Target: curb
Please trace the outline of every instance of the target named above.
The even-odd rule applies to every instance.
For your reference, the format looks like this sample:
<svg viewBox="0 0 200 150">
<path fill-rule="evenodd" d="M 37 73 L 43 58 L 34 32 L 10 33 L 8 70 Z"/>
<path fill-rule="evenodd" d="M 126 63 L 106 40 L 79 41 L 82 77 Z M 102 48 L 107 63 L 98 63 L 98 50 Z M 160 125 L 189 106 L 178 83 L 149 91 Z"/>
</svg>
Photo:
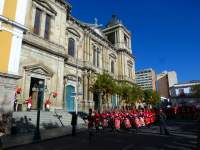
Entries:
<svg viewBox="0 0 200 150">
<path fill-rule="evenodd" d="M 11 146 L 8 146 L 2 147 L 2 150 L 6 150 L 19 147 L 21 146 L 30 145 L 28 144 L 38 143 L 50 140 L 52 140 L 64 137 L 68 136 L 72 136 L 72 134 L 67 134 L 65 135 L 59 136 L 45 139 L 37 140 L 29 142 L 22 144 L 15 145 Z M 79 131 L 76 133 L 83 133 L 88 131 L 86 130 L 84 131 Z"/>
</svg>

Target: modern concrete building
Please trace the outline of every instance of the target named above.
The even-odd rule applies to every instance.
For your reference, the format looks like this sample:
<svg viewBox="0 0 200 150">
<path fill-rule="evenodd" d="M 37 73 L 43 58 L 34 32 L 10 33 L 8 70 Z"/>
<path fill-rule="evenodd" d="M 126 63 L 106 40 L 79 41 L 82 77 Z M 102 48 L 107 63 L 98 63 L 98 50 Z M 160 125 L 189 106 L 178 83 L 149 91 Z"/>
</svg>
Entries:
<svg viewBox="0 0 200 150">
<path fill-rule="evenodd" d="M 155 75 L 155 71 L 150 68 L 149 69 L 141 70 L 136 72 L 135 75 L 137 84 L 143 89 L 149 89 L 156 90 L 156 82 Z"/>
<path fill-rule="evenodd" d="M 94 71 L 101 74 L 104 70 L 108 70 L 114 79 L 123 80 L 132 83 L 135 81 L 135 61 L 136 57 L 132 55 L 131 42 L 131 34 L 117 17 L 114 14 L 111 19 L 107 24 L 105 28 L 101 29 L 101 26 L 96 23 L 92 24 L 81 22 L 70 14 L 72 6 L 64 0 L 27 0 L 26 10 L 23 14 L 25 18 L 24 24 L 29 30 L 22 40 L 22 47 L 20 55 L 19 70 L 16 71 L 22 78 L 17 81 L 17 88 L 21 88 L 22 92 L 18 97 L 18 104 L 22 105 L 22 110 L 26 110 L 26 106 L 23 102 L 31 96 L 33 101 L 32 109 L 37 109 L 38 99 L 38 92 L 33 91 L 33 86 L 42 80 L 47 87 L 48 92 L 42 92 L 41 97 L 41 109 L 44 111 L 45 103 L 49 98 L 51 102 L 50 110 L 59 109 L 63 109 L 69 111 L 75 111 L 76 101 L 71 93 L 76 91 L 76 80 L 78 75 L 78 92 L 84 93 L 78 97 L 78 110 L 88 111 L 88 108 L 94 108 L 109 109 L 113 107 L 113 105 L 124 105 L 123 102 L 119 103 L 117 95 L 110 96 L 108 102 L 102 103 L 101 99 L 102 99 L 101 95 L 95 94 L 89 91 L 90 78 Z M 55 92 L 59 95 L 54 99 L 51 92 Z M 78 68 L 77 65 L 77 58 L 78 60 Z"/>
<path fill-rule="evenodd" d="M 170 98 L 170 95 L 169 88 L 175 84 L 177 84 L 178 80 L 177 82 L 177 76 L 175 71 L 171 71 L 167 72 L 168 71 L 163 71 L 163 72 L 156 75 L 157 76 L 157 80 L 158 92 L 168 99 Z"/>
<path fill-rule="evenodd" d="M 194 85 L 200 84 L 200 80 L 193 80 L 195 81 L 182 82 L 178 84 L 174 84 L 174 86 L 170 87 L 170 91 L 171 95 L 170 101 L 172 102 L 172 106 L 176 106 L 178 104 L 179 106 L 184 105 L 186 105 L 197 104 L 199 99 L 198 99 L 194 97 L 192 92 L 191 91 L 191 87 Z"/>
<path fill-rule="evenodd" d="M 15 96 L 17 80 L 21 78 L 22 76 L 18 73 L 20 59 L 21 49 L 21 45 L 23 37 L 23 33 L 24 33 L 29 29 L 24 26 L 24 24 L 26 7 L 27 1 L 21 0 L 0 0 L 0 54 L 0 107 L 0 117 L 2 113 L 7 113 L 12 114 L 14 102 L 14 96 Z"/>
</svg>

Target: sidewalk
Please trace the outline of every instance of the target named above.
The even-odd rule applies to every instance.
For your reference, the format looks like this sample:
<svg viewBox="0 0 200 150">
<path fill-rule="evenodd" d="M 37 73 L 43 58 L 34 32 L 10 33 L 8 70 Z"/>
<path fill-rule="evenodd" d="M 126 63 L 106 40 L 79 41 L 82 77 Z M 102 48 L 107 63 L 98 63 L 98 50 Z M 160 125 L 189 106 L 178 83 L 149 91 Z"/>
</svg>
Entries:
<svg viewBox="0 0 200 150">
<path fill-rule="evenodd" d="M 62 127 L 45 130 L 42 130 L 40 134 L 41 134 L 41 140 L 33 141 L 34 132 L 20 133 L 15 134 L 17 135 L 10 135 L 4 136 L 2 137 L 3 145 L 3 150 L 15 147 L 22 145 L 31 144 L 29 143 L 39 142 L 51 139 L 53 139 L 69 135 L 73 134 L 72 133 L 72 126 L 64 126 L 66 127 Z M 87 131 L 88 128 L 86 123 L 84 124 L 78 124 L 77 131 L 77 133 Z"/>
</svg>

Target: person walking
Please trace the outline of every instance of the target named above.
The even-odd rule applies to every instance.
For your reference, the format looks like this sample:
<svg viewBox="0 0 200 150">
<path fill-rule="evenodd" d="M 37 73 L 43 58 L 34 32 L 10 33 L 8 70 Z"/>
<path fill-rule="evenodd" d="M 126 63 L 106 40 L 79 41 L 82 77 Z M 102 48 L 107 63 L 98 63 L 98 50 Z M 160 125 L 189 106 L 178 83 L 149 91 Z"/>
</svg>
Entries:
<svg viewBox="0 0 200 150">
<path fill-rule="evenodd" d="M 72 135 L 75 136 L 76 136 L 76 132 L 77 122 L 77 116 L 75 112 L 73 112 L 71 124 L 72 126 Z"/>
<path fill-rule="evenodd" d="M 158 123 L 159 121 L 160 131 L 161 136 L 163 134 L 163 130 L 164 130 L 166 135 L 170 134 L 169 133 L 167 129 L 165 121 L 166 117 L 165 113 L 163 112 L 161 108 L 160 107 L 160 112 L 158 112 L 157 117 Z"/>
<path fill-rule="evenodd" d="M 92 116 L 92 110 L 90 107 L 89 111 L 89 115 L 86 117 L 83 118 L 88 120 L 88 130 L 89 134 L 89 138 L 90 140 L 93 135 L 94 137 L 93 130 L 92 132 L 93 128 L 94 124 L 92 124 L 96 121 L 95 120 L 94 116 Z"/>
</svg>

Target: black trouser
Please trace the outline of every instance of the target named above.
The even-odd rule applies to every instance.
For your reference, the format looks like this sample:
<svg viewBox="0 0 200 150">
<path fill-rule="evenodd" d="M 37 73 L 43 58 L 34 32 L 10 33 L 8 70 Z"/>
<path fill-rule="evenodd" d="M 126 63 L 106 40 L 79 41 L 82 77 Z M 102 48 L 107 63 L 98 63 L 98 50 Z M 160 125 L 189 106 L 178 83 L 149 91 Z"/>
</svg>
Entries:
<svg viewBox="0 0 200 150">
<path fill-rule="evenodd" d="M 76 136 L 76 125 L 72 125 L 72 135 L 75 136 Z"/>
<path fill-rule="evenodd" d="M 163 134 L 163 130 L 165 130 L 165 133 L 168 134 L 168 133 L 165 121 L 164 120 L 160 120 L 159 122 L 160 130 L 160 134 Z"/>
<path fill-rule="evenodd" d="M 16 105 L 18 104 L 14 103 L 14 111 L 16 111 Z"/>
</svg>

